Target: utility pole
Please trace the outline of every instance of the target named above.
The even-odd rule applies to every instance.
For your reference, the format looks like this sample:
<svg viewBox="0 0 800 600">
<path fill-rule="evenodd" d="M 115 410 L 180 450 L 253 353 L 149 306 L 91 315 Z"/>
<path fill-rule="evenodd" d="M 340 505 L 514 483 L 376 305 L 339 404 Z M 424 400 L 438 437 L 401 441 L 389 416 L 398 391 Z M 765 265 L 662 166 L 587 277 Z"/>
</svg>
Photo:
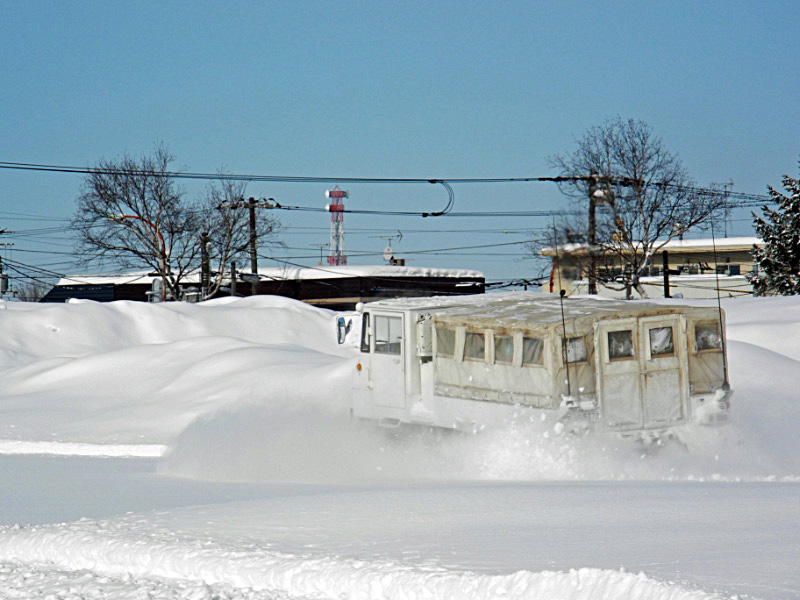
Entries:
<svg viewBox="0 0 800 600">
<path fill-rule="evenodd" d="M 230 295 L 232 296 L 236 296 L 237 279 L 236 266 L 236 262 L 232 260 L 231 265 L 231 272 Z"/>
<path fill-rule="evenodd" d="M 0 256 L 0 294 L 6 294 L 9 290 L 9 276 L 3 270 L 2 256 Z M 14 246 L 14 242 L 6 242 L 4 243 L 0 243 L 0 246 L 11 247 L 9 246 Z M 0 234 L 5 233 L 7 230 L 0 230 Z"/>
<path fill-rule="evenodd" d="M 250 197 L 248 202 L 249 214 L 249 225 L 250 239 L 249 241 L 250 251 L 251 271 L 254 277 L 251 282 L 251 295 L 256 295 L 258 292 L 258 276 L 257 253 L 256 217 L 255 209 L 256 207 L 256 198 Z"/>
<path fill-rule="evenodd" d="M 669 271 L 669 266 L 668 251 L 664 250 L 662 253 L 663 279 L 664 298 L 671 298 L 670 292 Z"/>
<path fill-rule="evenodd" d="M 0 294 L 5 294 L 8 290 L 8 283 L 9 279 L 7 275 L 3 271 L 2 261 L 2 257 L 0 257 Z"/>
<path fill-rule="evenodd" d="M 588 294 L 597 295 L 597 260 L 595 252 L 596 236 L 596 211 L 595 194 L 598 190 L 597 185 L 597 174 L 593 172 L 591 174 L 592 178 L 589 187 L 589 203 L 588 226 L 588 251 L 590 263 L 588 277 Z"/>
<path fill-rule="evenodd" d="M 207 298 L 210 285 L 210 269 L 208 249 L 209 237 L 207 232 L 202 232 L 200 236 L 201 242 L 201 301 Z"/>
<path fill-rule="evenodd" d="M 280 204 L 276 203 L 274 198 L 262 198 L 260 201 L 250 196 L 246 203 L 243 197 L 239 197 L 235 202 L 230 202 L 227 206 L 232 209 L 237 209 L 245 207 L 249 208 L 249 247 L 252 277 L 251 280 L 251 295 L 257 294 L 259 280 L 258 275 L 257 252 L 257 239 L 256 214 L 255 210 L 257 207 L 271 209 L 280 208 Z M 235 273 L 232 271 L 232 285 L 235 285 Z M 216 209 L 222 209 L 226 204 L 219 204 Z M 236 263 L 231 262 L 233 269 Z"/>
</svg>

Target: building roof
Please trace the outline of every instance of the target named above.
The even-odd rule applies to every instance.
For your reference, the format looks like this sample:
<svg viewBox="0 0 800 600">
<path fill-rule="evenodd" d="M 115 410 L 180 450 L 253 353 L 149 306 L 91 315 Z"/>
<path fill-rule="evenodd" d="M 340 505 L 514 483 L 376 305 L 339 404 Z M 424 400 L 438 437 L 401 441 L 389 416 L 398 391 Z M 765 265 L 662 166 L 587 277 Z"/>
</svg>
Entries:
<svg viewBox="0 0 800 600">
<path fill-rule="evenodd" d="M 344 278 L 374 277 L 387 278 L 397 277 L 442 278 L 470 278 L 483 279 L 485 275 L 481 271 L 453 269 L 413 267 L 385 265 L 365 265 L 363 266 L 335 266 L 260 268 L 258 272 L 263 280 L 280 280 L 287 281 Z M 72 275 L 63 277 L 56 285 L 63 286 L 67 285 L 142 284 L 151 284 L 153 280 L 160 278 L 149 270 L 120 274 L 106 274 Z M 193 271 L 182 278 L 183 284 L 199 284 L 199 271 Z M 249 269 L 242 269 L 241 274 L 249 274 Z"/>
<path fill-rule="evenodd" d="M 677 253 L 710 252 L 716 247 L 717 251 L 748 251 L 755 245 L 761 245 L 761 240 L 756 236 L 743 236 L 742 237 L 718 238 L 714 241 L 710 238 L 690 239 L 673 239 L 666 242 L 659 250 Z M 556 248 L 559 254 L 587 254 L 588 245 L 572 243 L 555 246 L 549 246 L 542 249 L 540 254 L 544 256 L 556 256 Z M 662 243 L 655 242 L 657 247 Z"/>
</svg>

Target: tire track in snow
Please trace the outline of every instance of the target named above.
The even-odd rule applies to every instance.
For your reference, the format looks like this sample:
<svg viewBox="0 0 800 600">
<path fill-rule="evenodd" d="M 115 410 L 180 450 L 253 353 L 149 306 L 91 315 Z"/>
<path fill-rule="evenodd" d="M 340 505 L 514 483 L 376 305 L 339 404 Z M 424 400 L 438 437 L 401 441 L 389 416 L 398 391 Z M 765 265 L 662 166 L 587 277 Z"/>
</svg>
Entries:
<svg viewBox="0 0 800 600">
<path fill-rule="evenodd" d="M 154 458 L 163 456 L 169 448 L 165 445 L 153 444 L 104 444 L 77 442 L 37 441 L 0 439 L 0 455 L 43 455 L 101 457 L 105 458 L 116 457 L 131 458 L 135 457 Z"/>
</svg>

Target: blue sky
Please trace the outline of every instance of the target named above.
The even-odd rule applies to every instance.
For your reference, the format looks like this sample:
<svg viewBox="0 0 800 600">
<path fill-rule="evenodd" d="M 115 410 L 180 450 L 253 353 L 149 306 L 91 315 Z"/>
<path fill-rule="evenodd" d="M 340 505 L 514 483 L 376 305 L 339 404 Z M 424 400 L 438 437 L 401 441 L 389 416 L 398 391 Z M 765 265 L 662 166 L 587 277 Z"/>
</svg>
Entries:
<svg viewBox="0 0 800 600">
<path fill-rule="evenodd" d="M 1 102 L 0 161 L 89 166 L 101 158 L 149 151 L 162 140 L 177 158 L 176 167 L 190 171 L 293 175 L 419 178 L 550 176 L 547 157 L 567 150 L 587 128 L 617 115 L 647 121 L 701 185 L 733 180 L 737 191 L 762 193 L 784 173 L 797 174 L 800 155 L 800 3 L 792 2 L 117 2 L 30 2 L 0 3 Z M 394 249 L 415 265 L 481 269 L 492 280 L 534 276 L 534 262 L 517 260 L 515 246 L 455 254 L 411 255 L 417 250 L 525 240 L 522 230 L 546 227 L 545 219 L 415 219 L 347 215 L 347 250 L 381 251 L 387 240 L 368 237 L 400 229 L 405 237 Z M 0 229 L 20 230 L 54 225 L 57 221 L 22 220 L 10 212 L 68 219 L 80 189 L 81 176 L 0 170 Z M 456 186 L 456 210 L 558 210 L 568 203 L 552 184 Z M 447 199 L 440 186 L 349 185 L 349 208 L 437 210 Z M 308 265 L 327 240 L 326 214 L 282 214 L 286 249 L 269 252 Z M 64 235 L 15 241 L 14 260 L 75 273 L 68 256 L 25 253 L 26 249 L 70 252 Z M 250 195 L 274 197 L 287 204 L 324 205 L 324 184 L 250 184 Z M 729 226 L 729 234 L 750 234 L 745 212 Z M 201 195 L 204 184 L 184 183 L 189 196 Z"/>
</svg>

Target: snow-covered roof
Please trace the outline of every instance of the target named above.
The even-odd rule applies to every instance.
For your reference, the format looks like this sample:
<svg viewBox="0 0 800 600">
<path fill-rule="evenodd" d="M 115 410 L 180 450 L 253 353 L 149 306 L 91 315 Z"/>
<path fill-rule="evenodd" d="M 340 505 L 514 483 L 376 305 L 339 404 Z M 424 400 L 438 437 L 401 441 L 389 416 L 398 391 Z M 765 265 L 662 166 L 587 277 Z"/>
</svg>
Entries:
<svg viewBox="0 0 800 600">
<path fill-rule="evenodd" d="M 715 246 L 717 250 L 749 250 L 754 245 L 761 245 L 761 240 L 756 236 L 741 236 L 740 237 L 718 238 L 714 240 L 710 238 L 686 239 L 674 239 L 667 241 L 662 248 L 660 240 L 653 245 L 661 250 L 680 252 L 711 251 Z M 577 243 L 559 244 L 557 248 L 558 254 L 563 254 L 586 251 L 588 245 Z M 545 256 L 552 256 L 556 254 L 556 246 L 549 246 L 542 249 L 540 253 Z"/>
<path fill-rule="evenodd" d="M 361 266 L 331 266 L 260 268 L 258 272 L 263 280 L 301 280 L 370 277 L 390 278 L 395 277 L 414 277 L 423 278 L 427 277 L 450 278 L 484 278 L 484 274 L 480 271 L 461 269 L 433 268 L 383 265 L 363 265 Z M 58 282 L 58 286 L 77 285 L 129 284 L 136 283 L 149 284 L 159 277 L 150 271 L 141 271 L 122 274 L 98 274 L 65 276 Z M 183 277 L 182 282 L 191 284 L 199 282 L 199 271 L 194 271 Z M 249 274 L 249 269 L 240 272 L 245 275 Z"/>
<path fill-rule="evenodd" d="M 437 277 L 460 278 L 484 278 L 484 273 L 475 270 L 400 266 L 386 265 L 365 265 L 361 266 L 328 266 L 306 267 L 285 267 L 265 269 L 259 269 L 259 274 L 265 277 L 275 279 L 318 279 L 360 277 Z"/>
<path fill-rule="evenodd" d="M 524 325 L 545 326 L 562 322 L 562 304 L 558 295 L 544 295 L 540 293 L 520 291 L 449 297 L 409 298 L 386 300 L 369 303 L 368 307 L 418 310 L 435 313 L 437 320 L 470 324 L 489 323 L 511 327 Z M 666 306 L 649 302 L 617 300 L 596 296 L 571 296 L 563 300 L 563 317 L 568 320 L 586 318 L 591 320 L 606 315 L 613 315 L 624 317 L 653 312 L 660 314 L 691 311 L 693 307 L 683 306 Z"/>
<path fill-rule="evenodd" d="M 117 285 L 122 284 L 139 283 L 150 284 L 156 276 L 151 275 L 149 271 L 143 271 L 123 274 L 104 274 L 72 275 L 64 276 L 58 281 L 57 286 L 78 285 L 94 285 L 113 284 Z"/>
</svg>

